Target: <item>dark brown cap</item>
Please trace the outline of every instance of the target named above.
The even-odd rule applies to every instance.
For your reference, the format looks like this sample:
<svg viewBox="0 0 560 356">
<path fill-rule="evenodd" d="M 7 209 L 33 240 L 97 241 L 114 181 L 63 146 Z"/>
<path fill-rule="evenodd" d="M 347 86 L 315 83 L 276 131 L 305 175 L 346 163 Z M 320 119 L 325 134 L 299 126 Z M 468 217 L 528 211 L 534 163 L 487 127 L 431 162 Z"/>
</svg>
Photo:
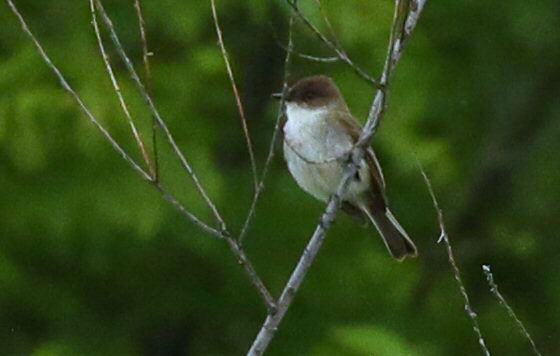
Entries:
<svg viewBox="0 0 560 356">
<path fill-rule="evenodd" d="M 291 87 L 285 99 L 288 102 L 292 102 L 313 107 L 325 106 L 333 101 L 340 101 L 341 95 L 336 85 L 332 79 L 324 75 L 318 75 L 301 79 Z"/>
</svg>

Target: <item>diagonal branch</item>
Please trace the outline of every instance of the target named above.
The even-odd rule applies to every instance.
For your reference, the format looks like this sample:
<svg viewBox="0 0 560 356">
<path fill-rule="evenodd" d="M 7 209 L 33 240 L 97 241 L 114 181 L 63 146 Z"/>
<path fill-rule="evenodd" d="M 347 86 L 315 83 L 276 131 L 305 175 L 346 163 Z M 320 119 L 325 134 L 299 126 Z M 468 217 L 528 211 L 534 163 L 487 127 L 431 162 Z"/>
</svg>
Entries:
<svg viewBox="0 0 560 356">
<path fill-rule="evenodd" d="M 374 130 L 382 116 L 386 98 L 385 90 L 393 70 L 400 57 L 403 47 L 395 45 L 395 39 L 401 37 L 397 32 L 400 28 L 399 22 L 403 14 L 403 0 L 396 0 L 390 43 L 386 63 L 381 79 L 380 84 L 384 84 L 376 92 L 368 118 L 368 122 L 364 126 L 357 144 L 349 155 L 342 179 L 336 192 L 330 199 L 310 240 L 287 283 L 277 303 L 277 314 L 269 314 L 263 324 L 247 355 L 262 355 L 270 344 L 283 318 L 290 306 L 311 265 L 316 257 L 325 238 L 328 229 L 336 217 L 340 202 L 340 198 L 343 194 L 351 177 L 357 172 L 357 164 L 364 155 L 364 149 L 374 133 Z M 416 19 L 409 28 L 408 35 L 413 31 L 420 13 L 415 13 Z M 413 7 L 422 9 L 426 0 L 416 0 L 422 2 L 421 6 Z M 405 20 L 412 15 L 409 11 L 405 16 Z M 293 4 L 292 0 L 288 0 L 289 4 Z"/>
<path fill-rule="evenodd" d="M 242 243 L 248 231 L 250 224 L 255 213 L 257 203 L 264 188 L 264 181 L 267 175 L 269 167 L 274 156 L 275 147 L 277 139 L 281 126 L 281 121 L 284 114 L 283 111 L 285 99 L 288 91 L 287 81 L 289 76 L 289 69 L 291 58 L 293 51 L 293 39 L 292 35 L 293 17 L 290 15 L 288 29 L 288 45 L 286 49 L 286 56 L 284 62 L 284 71 L 282 91 L 282 97 L 281 97 L 278 109 L 275 126 L 273 132 L 270 143 L 268 153 L 258 185 L 258 187 L 254 195 L 250 208 L 239 236 L 238 241 Z"/>
<path fill-rule="evenodd" d="M 110 36 L 116 48 L 119 55 L 123 61 L 133 80 L 136 84 L 140 93 L 148 105 L 149 108 L 163 132 L 168 142 L 179 159 L 182 166 L 193 181 L 197 190 L 212 212 L 219 225 L 221 230 L 228 231 L 225 222 L 218 211 L 215 205 L 210 198 L 189 162 L 177 144 L 167 125 L 160 115 L 154 103 L 152 98 L 147 92 L 146 88 L 142 82 L 131 61 L 124 49 L 117 34 L 111 19 L 106 12 L 100 0 L 95 0 L 97 9 L 110 33 Z"/>
<path fill-rule="evenodd" d="M 473 330 L 477 336 L 479 345 L 485 356 L 489 356 L 491 355 L 481 331 L 477 314 L 472 307 L 469 296 L 464 285 L 459 268 L 455 259 L 452 247 L 446 230 L 442 211 L 437 200 L 430 181 L 424 170 L 420 167 L 422 175 L 425 181 L 435 209 L 437 213 L 438 222 L 440 229 L 440 236 L 438 240 L 439 244 L 442 240 L 445 244 L 449 262 L 452 268 L 455 279 L 464 302 L 464 309 L 467 315 L 471 320 Z"/>
<path fill-rule="evenodd" d="M 396 65 L 398 62 L 404 49 L 404 39 L 403 35 L 405 22 L 410 14 L 408 5 L 411 1 L 424 4 L 427 0 L 396 0 L 388 48 L 384 66 L 379 83 L 381 87 L 376 93 L 373 104 L 370 109 L 364 129 L 357 145 L 366 144 L 375 134 L 384 110 L 389 82 Z M 416 22 L 410 29 L 409 34 L 414 29 Z"/>
<path fill-rule="evenodd" d="M 505 308 L 509 316 L 514 320 L 523 336 L 528 340 L 532 348 L 534 354 L 538 356 L 543 356 L 538 349 L 535 342 L 521 320 L 517 316 L 505 298 L 498 289 L 498 285 L 495 283 L 493 274 L 492 273 L 490 265 L 483 265 L 482 270 L 486 277 L 491 291 L 498 300 L 501 305 Z"/>
<path fill-rule="evenodd" d="M 142 46 L 145 80 L 147 91 L 150 96 L 153 96 L 153 91 L 151 69 L 149 58 L 153 53 L 149 51 L 145 26 L 145 22 L 140 1 L 141 0 L 135 0 L 134 6 L 138 20 L 139 29 Z M 157 121 L 154 115 L 152 115 L 152 147 L 153 153 L 154 173 L 155 181 L 159 181 L 159 159 L 157 145 L 157 137 L 156 132 L 157 126 Z"/>
<path fill-rule="evenodd" d="M 215 0 L 211 0 L 211 8 L 216 31 L 218 38 L 218 42 L 226 67 L 227 72 L 231 83 L 243 130 L 249 155 L 252 173 L 255 192 L 259 190 L 258 177 L 255 158 L 246 118 L 242 102 L 234 77 L 233 71 L 230 64 L 228 54 L 223 41 L 222 31 L 219 24 L 218 17 L 215 5 Z"/>
<path fill-rule="evenodd" d="M 155 171 L 144 145 L 141 135 L 137 129 L 121 91 L 120 86 L 112 68 L 110 61 L 105 49 L 97 21 L 97 17 L 93 0 L 90 0 L 90 8 L 92 19 L 92 23 L 100 51 L 102 57 L 108 74 L 115 92 L 117 96 L 122 110 L 129 124 L 132 133 L 137 143 L 146 164 L 151 174 L 152 178 L 155 178 Z"/>
</svg>

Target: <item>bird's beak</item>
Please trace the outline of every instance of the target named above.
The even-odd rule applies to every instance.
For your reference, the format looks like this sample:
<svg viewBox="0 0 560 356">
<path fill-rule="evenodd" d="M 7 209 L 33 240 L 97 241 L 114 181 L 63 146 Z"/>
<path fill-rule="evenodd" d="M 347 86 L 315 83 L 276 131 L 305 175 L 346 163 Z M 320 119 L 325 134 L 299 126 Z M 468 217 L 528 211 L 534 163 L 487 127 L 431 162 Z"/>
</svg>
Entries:
<svg viewBox="0 0 560 356">
<path fill-rule="evenodd" d="M 277 93 L 275 93 L 271 94 L 271 96 L 273 99 L 280 100 L 282 99 L 283 93 L 281 92 Z"/>
</svg>

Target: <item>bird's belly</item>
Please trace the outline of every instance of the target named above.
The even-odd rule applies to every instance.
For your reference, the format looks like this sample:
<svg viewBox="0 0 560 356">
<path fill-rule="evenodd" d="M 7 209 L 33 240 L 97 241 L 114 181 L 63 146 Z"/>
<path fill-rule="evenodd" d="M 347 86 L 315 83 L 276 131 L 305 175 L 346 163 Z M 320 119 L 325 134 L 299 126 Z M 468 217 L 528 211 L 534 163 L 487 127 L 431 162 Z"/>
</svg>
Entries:
<svg viewBox="0 0 560 356">
<path fill-rule="evenodd" d="M 306 157 L 302 157 L 301 153 L 297 152 L 291 147 L 284 142 L 284 153 L 288 168 L 291 174 L 301 188 L 319 200 L 325 202 L 336 192 L 343 175 L 343 168 L 342 157 L 319 160 L 311 160 Z M 369 187 L 370 181 L 368 168 L 364 161 L 359 171 L 359 176 L 352 178 L 343 200 L 353 200 L 362 193 Z"/>
</svg>

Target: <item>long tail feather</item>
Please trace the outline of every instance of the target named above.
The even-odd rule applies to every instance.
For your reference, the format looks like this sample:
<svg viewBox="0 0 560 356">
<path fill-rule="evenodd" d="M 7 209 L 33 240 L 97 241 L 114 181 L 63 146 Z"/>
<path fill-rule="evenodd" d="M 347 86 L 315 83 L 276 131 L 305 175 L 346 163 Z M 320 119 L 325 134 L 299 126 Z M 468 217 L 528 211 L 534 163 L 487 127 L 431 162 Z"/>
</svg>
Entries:
<svg viewBox="0 0 560 356">
<path fill-rule="evenodd" d="M 398 260 L 402 260 L 407 257 L 417 257 L 417 248 L 401 225 L 398 222 L 392 213 L 387 208 L 385 211 L 378 209 L 371 210 L 364 207 L 363 210 L 364 212 L 372 222 L 380 234 L 387 248 L 393 257 Z"/>
</svg>

